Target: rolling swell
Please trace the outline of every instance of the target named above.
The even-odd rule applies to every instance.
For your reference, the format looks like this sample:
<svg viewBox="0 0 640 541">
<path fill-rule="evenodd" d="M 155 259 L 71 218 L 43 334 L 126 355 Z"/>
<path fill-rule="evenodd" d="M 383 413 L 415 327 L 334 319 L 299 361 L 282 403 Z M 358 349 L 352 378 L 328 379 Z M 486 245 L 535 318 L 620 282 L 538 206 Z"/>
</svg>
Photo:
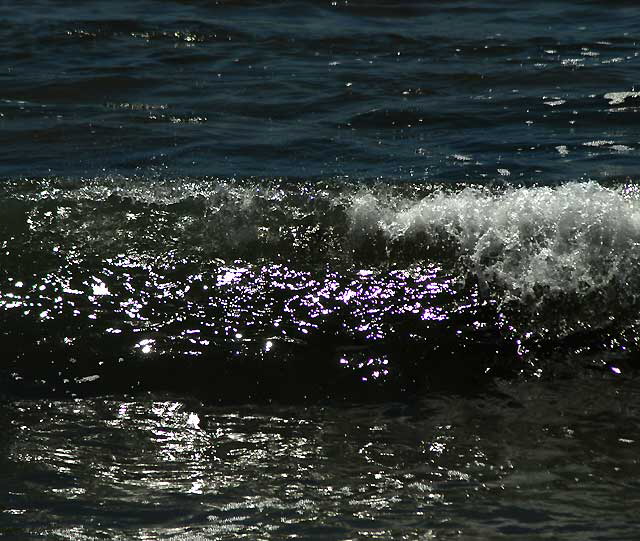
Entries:
<svg viewBox="0 0 640 541">
<path fill-rule="evenodd" d="M 605 187 L 591 182 L 528 188 L 446 187 L 421 183 L 372 183 L 189 179 L 104 178 L 80 181 L 62 180 L 5 181 L 2 186 L 0 305 L 3 322 L 0 347 L 9 354 L 3 368 L 4 392 L 20 395 L 74 395 L 168 389 L 192 391 L 216 401 L 323 398 L 376 399 L 403 396 L 435 388 L 472 389 L 495 375 L 550 375 L 578 366 L 619 371 L 632 366 L 637 355 L 638 261 L 640 257 L 640 202 L 635 184 Z"/>
</svg>

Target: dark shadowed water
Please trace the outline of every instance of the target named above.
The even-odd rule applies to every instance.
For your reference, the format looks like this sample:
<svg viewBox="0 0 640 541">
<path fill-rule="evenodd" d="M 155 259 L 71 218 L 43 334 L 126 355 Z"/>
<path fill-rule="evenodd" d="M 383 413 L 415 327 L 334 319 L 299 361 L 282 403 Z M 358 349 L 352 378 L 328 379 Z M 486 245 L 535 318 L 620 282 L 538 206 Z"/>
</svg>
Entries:
<svg viewBox="0 0 640 541">
<path fill-rule="evenodd" d="M 0 3 L 0 538 L 9 540 L 392 539 L 637 539 L 639 497 L 640 205 L 637 165 L 640 152 L 640 8 L 628 1 L 553 1 L 512 5 L 506 2 L 224 1 L 50 2 Z"/>
<path fill-rule="evenodd" d="M 388 403 L 357 407 L 309 406 L 295 408 L 267 406 L 213 407 L 165 396 L 134 399 L 108 397 L 69 401 L 17 401 L 2 410 L 3 433 L 10 437 L 3 447 L 3 535 L 10 539 L 102 539 L 145 540 L 240 539 L 584 539 L 637 540 L 640 489 L 637 438 L 640 394 L 637 382 L 617 382 L 599 378 L 560 383 L 508 385 L 510 396 L 481 396 L 470 398 L 442 395 L 427 397 L 414 404 Z"/>
</svg>

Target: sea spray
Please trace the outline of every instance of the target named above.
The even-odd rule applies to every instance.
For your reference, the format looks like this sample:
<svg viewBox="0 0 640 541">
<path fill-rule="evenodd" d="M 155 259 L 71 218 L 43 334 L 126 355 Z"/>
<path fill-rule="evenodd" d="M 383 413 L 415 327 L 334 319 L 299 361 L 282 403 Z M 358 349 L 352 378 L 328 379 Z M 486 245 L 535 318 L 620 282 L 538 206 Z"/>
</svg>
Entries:
<svg viewBox="0 0 640 541">
<path fill-rule="evenodd" d="M 504 370 L 532 372 L 574 358 L 600 363 L 620 354 L 630 359 L 635 355 L 639 282 L 635 272 L 640 254 L 640 205 L 634 184 L 607 188 L 592 182 L 543 187 L 458 189 L 407 183 L 374 183 L 362 187 L 343 181 L 321 183 L 282 181 L 191 179 L 94 179 L 90 181 L 32 181 L 0 194 L 7 212 L 0 221 L 4 233 L 0 301 L 5 324 L 3 346 L 12 360 L 4 367 L 10 380 L 20 386 L 73 394 L 92 387 L 103 390 L 124 380 L 130 390 L 177 385 L 184 387 L 204 385 L 216 397 L 232 393 L 269 396 L 271 379 L 284 370 L 295 381 L 324 379 L 342 384 L 316 386 L 314 392 L 355 396 L 353 387 L 397 392 L 414 391 L 436 374 L 467 373 L 472 376 Z M 299 384 L 297 395 L 308 396 L 310 387 Z M 52 359 L 45 370 L 39 358 Z"/>
</svg>

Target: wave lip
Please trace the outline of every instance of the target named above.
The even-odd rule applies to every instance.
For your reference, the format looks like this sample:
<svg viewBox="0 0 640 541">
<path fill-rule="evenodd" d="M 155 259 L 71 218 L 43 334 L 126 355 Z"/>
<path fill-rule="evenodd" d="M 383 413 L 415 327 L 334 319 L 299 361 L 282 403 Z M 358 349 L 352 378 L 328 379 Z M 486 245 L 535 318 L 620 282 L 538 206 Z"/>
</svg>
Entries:
<svg viewBox="0 0 640 541">
<path fill-rule="evenodd" d="M 351 212 L 352 220 L 362 228 L 377 228 L 383 232 L 389 243 L 410 243 L 420 238 L 447 244 L 450 250 L 456 250 L 481 280 L 506 288 L 509 295 L 533 296 L 539 287 L 552 291 L 574 292 L 604 288 L 616 283 L 629 285 L 636 282 L 634 266 L 640 255 L 640 205 L 634 185 L 611 190 L 594 183 L 575 183 L 553 188 L 544 187 L 512 189 L 502 193 L 489 193 L 485 190 L 466 189 L 458 193 L 439 192 L 418 201 L 405 200 L 400 204 L 385 204 L 368 194 L 355 199 Z"/>
</svg>

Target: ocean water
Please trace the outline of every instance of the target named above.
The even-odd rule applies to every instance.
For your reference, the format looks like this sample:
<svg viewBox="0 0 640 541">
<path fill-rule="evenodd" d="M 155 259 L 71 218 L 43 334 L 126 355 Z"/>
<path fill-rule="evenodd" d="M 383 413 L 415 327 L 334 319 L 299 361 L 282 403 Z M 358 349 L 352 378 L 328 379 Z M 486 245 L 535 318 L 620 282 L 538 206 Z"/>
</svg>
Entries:
<svg viewBox="0 0 640 541">
<path fill-rule="evenodd" d="M 637 539 L 639 498 L 640 194 L 637 166 L 640 153 L 639 9 L 632 1 L 559 1 L 514 5 L 499 1 L 202 1 L 78 2 L 35 1 L 0 4 L 0 421 L 0 538 L 9 540 L 392 539 Z"/>
</svg>

